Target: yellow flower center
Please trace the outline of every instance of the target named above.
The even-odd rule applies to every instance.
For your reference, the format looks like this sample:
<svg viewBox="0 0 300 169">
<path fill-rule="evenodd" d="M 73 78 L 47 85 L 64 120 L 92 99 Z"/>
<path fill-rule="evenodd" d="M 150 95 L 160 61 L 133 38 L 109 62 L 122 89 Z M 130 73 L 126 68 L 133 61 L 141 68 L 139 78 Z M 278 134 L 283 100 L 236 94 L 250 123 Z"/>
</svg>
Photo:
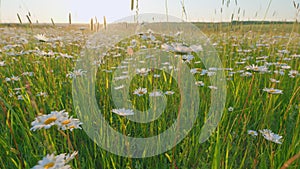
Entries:
<svg viewBox="0 0 300 169">
<path fill-rule="evenodd" d="M 72 121 L 68 119 L 69 120 L 65 120 L 60 124 L 65 125 L 66 125 L 70 123 Z"/>
<path fill-rule="evenodd" d="M 58 119 L 54 116 L 53 116 L 49 118 L 44 121 L 44 124 L 47 125 L 57 120 Z"/>
<path fill-rule="evenodd" d="M 139 91 L 139 95 L 140 93 L 141 95 L 145 93 L 143 91 Z"/>
<path fill-rule="evenodd" d="M 44 169 L 47 169 L 52 167 L 56 164 L 53 162 L 49 162 L 51 163 L 46 164 L 42 167 L 44 167 Z"/>
<path fill-rule="evenodd" d="M 68 128 L 70 129 L 75 128 L 75 126 L 73 125 Z"/>
<path fill-rule="evenodd" d="M 271 93 L 274 93 L 276 91 L 272 89 L 268 91 Z"/>
<path fill-rule="evenodd" d="M 202 71 L 202 69 L 200 68 L 196 68 L 197 73 L 198 72 Z"/>
</svg>

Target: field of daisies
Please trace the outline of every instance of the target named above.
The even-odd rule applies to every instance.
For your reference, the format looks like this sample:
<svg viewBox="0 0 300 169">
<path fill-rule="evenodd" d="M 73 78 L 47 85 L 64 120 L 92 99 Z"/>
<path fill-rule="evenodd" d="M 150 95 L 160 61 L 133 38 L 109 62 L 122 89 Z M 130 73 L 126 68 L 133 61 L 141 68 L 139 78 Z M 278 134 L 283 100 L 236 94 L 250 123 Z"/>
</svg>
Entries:
<svg viewBox="0 0 300 169">
<path fill-rule="evenodd" d="M 75 168 L 130 169 L 159 168 L 163 169 L 200 168 L 264 168 L 300 168 L 300 67 L 300 25 L 296 24 L 236 25 L 212 25 L 198 24 L 200 30 L 204 32 L 217 52 L 223 65 L 222 69 L 214 67 L 206 67 L 194 53 L 203 50 L 201 46 L 183 44 L 175 40 L 180 32 L 172 37 L 165 37 L 150 30 L 141 34 L 130 37 L 116 44 L 103 56 L 92 61 L 92 65 L 97 66 L 97 80 L 95 86 L 95 93 L 99 107 L 108 124 L 118 132 L 135 137 L 149 137 L 159 134 L 170 127 L 179 114 L 180 90 L 175 80 L 163 70 L 180 71 L 180 69 L 168 62 L 162 63 L 161 69 L 149 69 L 143 61 L 139 60 L 139 64 L 145 64 L 143 68 L 136 68 L 136 73 L 129 86 L 128 97 L 134 108 L 143 111 L 148 109 L 151 97 L 167 97 L 167 105 L 158 119 L 149 123 L 133 123 L 125 117 L 135 115 L 135 110 L 116 106 L 111 97 L 111 89 L 117 92 L 126 88 L 121 81 L 129 78 L 128 69 L 137 62 L 133 54 L 141 49 L 154 48 L 169 52 L 178 60 L 190 68 L 190 73 L 196 80 L 194 84 L 198 90 L 201 101 L 199 105 L 199 115 L 192 129 L 180 143 L 170 150 L 160 155 L 144 158 L 128 158 L 113 154 L 99 147 L 83 130 L 86 124 L 79 117 L 73 105 L 72 92 L 72 84 L 74 79 L 84 78 L 89 72 L 83 69 L 76 69 L 75 65 L 81 62 L 81 51 L 86 45 L 87 39 L 94 34 L 87 26 L 32 26 L 0 25 L 0 169 L 28 168 L 41 169 Z M 222 117 L 216 129 L 205 143 L 199 143 L 200 130 L 210 106 L 210 93 L 219 88 L 211 84 L 209 78 L 215 76 L 218 71 L 224 71 L 226 76 L 226 102 Z M 112 75 L 116 69 L 122 70 L 119 76 Z M 117 81 L 119 85 L 111 88 L 112 81 Z"/>
</svg>

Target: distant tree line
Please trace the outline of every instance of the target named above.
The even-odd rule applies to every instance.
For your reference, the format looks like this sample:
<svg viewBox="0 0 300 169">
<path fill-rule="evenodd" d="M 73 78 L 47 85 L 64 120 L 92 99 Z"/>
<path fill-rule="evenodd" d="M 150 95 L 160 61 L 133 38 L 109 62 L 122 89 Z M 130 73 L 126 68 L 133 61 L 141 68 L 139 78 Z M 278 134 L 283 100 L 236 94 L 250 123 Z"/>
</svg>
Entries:
<svg viewBox="0 0 300 169">
<path fill-rule="evenodd" d="M 237 21 L 233 20 L 232 22 L 231 20 L 231 24 L 236 25 L 242 24 L 245 25 L 262 24 L 292 24 L 295 22 L 289 21 Z"/>
</svg>

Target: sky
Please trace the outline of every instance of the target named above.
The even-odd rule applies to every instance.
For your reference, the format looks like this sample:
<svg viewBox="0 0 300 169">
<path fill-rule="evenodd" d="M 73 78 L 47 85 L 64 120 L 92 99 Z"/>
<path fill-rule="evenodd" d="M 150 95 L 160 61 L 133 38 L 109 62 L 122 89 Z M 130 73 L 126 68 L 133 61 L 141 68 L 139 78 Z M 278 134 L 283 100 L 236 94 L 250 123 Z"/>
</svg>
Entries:
<svg viewBox="0 0 300 169">
<path fill-rule="evenodd" d="M 260 20 L 293 21 L 297 18 L 299 20 L 300 16 L 295 16 L 297 12 L 293 5 L 293 0 L 235 0 L 231 1 L 229 5 L 226 4 L 227 0 L 222 5 L 222 0 L 139 0 L 138 5 L 138 13 L 151 13 L 166 14 L 180 18 L 188 21 L 211 22 L 230 21 L 233 13 L 234 15 L 234 19 L 247 20 Z M 131 0 L 1 0 L 0 13 L 0 22 L 5 23 L 13 23 L 18 22 L 17 13 L 20 15 L 23 22 L 27 22 L 26 15 L 30 12 L 32 21 L 34 22 L 39 21 L 39 23 L 50 23 L 52 17 L 55 23 L 67 23 L 69 13 L 72 13 L 72 23 L 88 23 L 91 18 L 97 17 L 99 22 L 103 22 L 103 16 L 106 16 L 107 22 L 111 23 L 124 17 L 136 14 L 136 11 L 131 11 L 130 6 Z M 186 15 L 183 15 L 182 2 L 184 4 Z M 300 0 L 294 0 L 299 4 Z"/>
</svg>

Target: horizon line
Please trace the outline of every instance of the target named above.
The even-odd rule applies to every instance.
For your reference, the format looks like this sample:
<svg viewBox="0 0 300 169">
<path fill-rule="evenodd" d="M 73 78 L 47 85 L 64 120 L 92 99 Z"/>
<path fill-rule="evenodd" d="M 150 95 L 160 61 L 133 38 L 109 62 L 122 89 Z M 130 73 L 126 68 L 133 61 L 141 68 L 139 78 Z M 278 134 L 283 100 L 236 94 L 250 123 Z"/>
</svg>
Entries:
<svg viewBox="0 0 300 169">
<path fill-rule="evenodd" d="M 252 19 L 254 20 L 241 20 L 223 21 L 188 21 L 184 21 L 182 22 L 193 23 L 221 23 L 244 22 L 272 22 L 289 23 L 298 23 L 298 20 L 258 20 Z M 0 25 L 15 24 L 23 25 L 30 24 L 35 25 L 44 24 L 48 24 L 53 25 L 53 23 L 51 22 L 35 22 L 31 23 L 27 22 L 23 23 L 17 22 L 0 22 Z M 60 24 L 77 25 L 75 24 L 80 25 L 85 24 L 90 25 L 90 23 L 88 22 L 72 22 L 71 24 L 68 22 L 54 22 L 54 24 Z M 134 23 L 132 22 L 110 22 L 107 24 L 124 23 Z M 147 23 L 163 23 L 161 22 L 144 22 Z M 104 23 L 102 23 L 97 22 L 101 25 Z M 98 23 L 93 23 L 96 24 Z M 166 22 L 168 22 L 167 20 Z"/>
</svg>

